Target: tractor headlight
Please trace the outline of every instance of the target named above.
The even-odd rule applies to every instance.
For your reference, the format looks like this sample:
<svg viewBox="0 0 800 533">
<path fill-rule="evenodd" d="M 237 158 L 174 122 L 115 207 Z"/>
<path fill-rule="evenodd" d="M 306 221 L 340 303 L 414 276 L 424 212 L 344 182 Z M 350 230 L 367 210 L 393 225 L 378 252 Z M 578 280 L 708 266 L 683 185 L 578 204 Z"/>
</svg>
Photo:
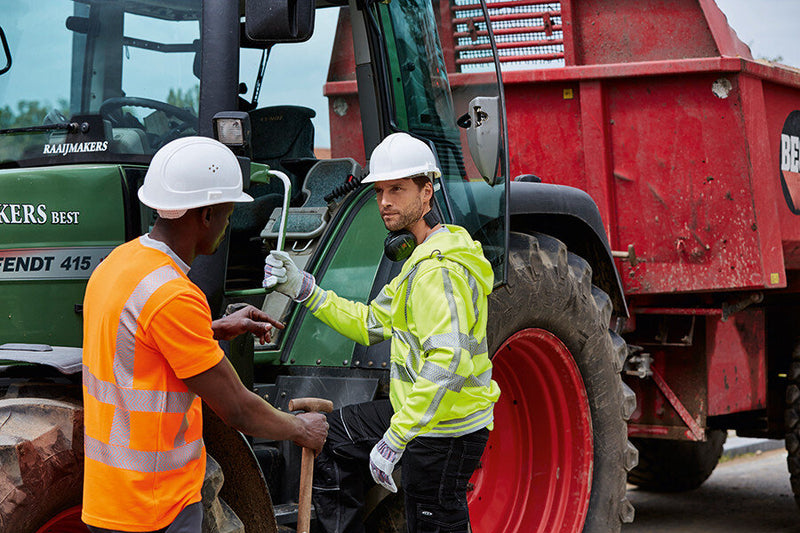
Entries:
<svg viewBox="0 0 800 533">
<path fill-rule="evenodd" d="M 251 135 L 249 115 L 244 112 L 230 111 L 216 113 L 212 119 L 214 131 L 214 135 L 216 139 L 230 148 L 235 152 L 243 152 L 248 150 L 250 146 Z"/>
</svg>

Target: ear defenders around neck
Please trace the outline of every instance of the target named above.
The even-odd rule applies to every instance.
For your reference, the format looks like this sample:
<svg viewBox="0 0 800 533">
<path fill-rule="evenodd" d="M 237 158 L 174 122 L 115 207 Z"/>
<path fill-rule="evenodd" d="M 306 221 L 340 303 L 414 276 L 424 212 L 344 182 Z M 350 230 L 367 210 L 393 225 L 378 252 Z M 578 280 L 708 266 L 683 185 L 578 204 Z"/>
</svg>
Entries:
<svg viewBox="0 0 800 533">
<path fill-rule="evenodd" d="M 403 261 L 409 257 L 417 246 L 416 238 L 412 232 L 406 229 L 393 231 L 388 234 L 384 242 L 384 253 L 391 261 L 396 262 Z M 424 215 L 423 219 L 428 227 L 432 228 L 441 222 L 441 221 L 435 209 L 431 209 Z"/>
<path fill-rule="evenodd" d="M 385 239 L 384 244 L 384 253 L 392 262 L 399 262 L 405 260 L 411 255 L 417 244 L 416 239 L 413 233 L 406 229 L 390 232 Z"/>
</svg>

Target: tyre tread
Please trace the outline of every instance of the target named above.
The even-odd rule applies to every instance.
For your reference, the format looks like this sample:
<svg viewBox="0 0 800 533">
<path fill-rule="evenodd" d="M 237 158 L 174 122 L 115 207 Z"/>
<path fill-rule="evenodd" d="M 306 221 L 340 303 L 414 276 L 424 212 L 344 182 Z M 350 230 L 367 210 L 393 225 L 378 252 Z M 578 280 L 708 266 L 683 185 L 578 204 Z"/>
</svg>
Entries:
<svg viewBox="0 0 800 533">
<path fill-rule="evenodd" d="M 510 241 L 508 284 L 490 296 L 490 314 L 503 323 L 502 331 L 514 333 L 530 326 L 545 329 L 560 337 L 575 358 L 587 389 L 595 392 L 590 398 L 595 439 L 603 442 L 595 448 L 593 481 L 584 533 L 606 533 L 619 531 L 622 524 L 633 520 L 634 508 L 625 497 L 627 472 L 638 462 L 638 455 L 633 445 L 628 441 L 626 420 L 635 409 L 636 401 L 633 391 L 624 386 L 620 375 L 627 352 L 624 340 L 609 329 L 614 306 L 607 294 L 592 284 L 592 267 L 582 258 L 568 251 L 562 242 L 550 236 L 538 233 L 528 234 L 512 233 Z M 509 334 L 499 338 L 490 338 L 490 353 L 494 353 Z M 524 309 L 531 309 L 528 313 L 520 312 Z"/>
</svg>

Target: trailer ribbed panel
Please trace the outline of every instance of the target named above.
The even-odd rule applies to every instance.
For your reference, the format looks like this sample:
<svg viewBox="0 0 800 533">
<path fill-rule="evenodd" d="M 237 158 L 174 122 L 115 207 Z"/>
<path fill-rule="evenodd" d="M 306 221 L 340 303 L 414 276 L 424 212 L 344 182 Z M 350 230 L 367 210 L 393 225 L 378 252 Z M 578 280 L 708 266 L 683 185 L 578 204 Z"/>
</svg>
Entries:
<svg viewBox="0 0 800 533">
<path fill-rule="evenodd" d="M 546 68 L 564 66 L 564 44 L 560 2 L 545 2 L 537 0 L 488 0 L 489 16 L 495 36 L 503 70 Z M 479 5 L 472 0 L 454 0 L 452 6 L 456 61 L 459 72 L 479 72 L 493 69 L 491 51 L 485 17 Z"/>
</svg>

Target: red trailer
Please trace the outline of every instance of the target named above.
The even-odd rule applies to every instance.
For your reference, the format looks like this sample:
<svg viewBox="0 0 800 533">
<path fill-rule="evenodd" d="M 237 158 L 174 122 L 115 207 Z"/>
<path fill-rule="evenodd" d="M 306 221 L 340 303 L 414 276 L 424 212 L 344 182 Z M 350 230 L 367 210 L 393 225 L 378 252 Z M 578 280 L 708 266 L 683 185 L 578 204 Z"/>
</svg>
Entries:
<svg viewBox="0 0 800 533">
<path fill-rule="evenodd" d="M 630 480 L 652 490 L 682 490 L 698 486 L 711 473 L 721 453 L 726 430 L 735 429 L 739 435 L 786 439 L 794 493 L 800 495 L 800 344 L 798 340 L 800 308 L 800 71 L 786 66 L 753 59 L 713 0 L 565 0 L 558 2 L 519 0 L 493 3 L 491 17 L 507 67 L 503 76 L 506 92 L 512 175 L 533 172 L 544 182 L 574 186 L 588 192 L 598 205 L 631 313 L 622 330 L 630 348 L 627 383 L 637 392 L 638 406 L 629 424 L 629 433 L 640 452 L 640 465 L 630 473 Z M 441 24 L 455 37 L 447 61 L 455 73 L 476 62 L 458 29 L 460 7 L 445 2 L 440 6 Z"/>
<path fill-rule="evenodd" d="M 607 291 L 618 311 L 611 324 L 627 341 L 626 382 L 636 393 L 637 405 L 627 429 L 639 452 L 639 465 L 629 473 L 628 480 L 647 489 L 675 491 L 695 488 L 709 476 L 720 458 L 728 429 L 743 435 L 786 440 L 794 493 L 800 494 L 800 217 L 800 71 L 783 65 L 754 60 L 713 0 L 498 0 L 489 2 L 489 15 L 503 65 L 511 175 L 529 181 L 572 186 L 591 195 L 603 220 L 600 229 L 613 251 L 613 266 L 606 266 L 585 225 L 554 208 L 547 214 L 515 212 L 515 187 L 511 187 L 511 230 L 554 235 L 593 266 L 593 283 Z M 480 85 L 480 74 L 492 68 L 486 55 L 486 18 L 470 0 L 434 1 L 449 80 L 457 101 L 462 87 Z M 350 29 L 341 19 L 325 92 L 330 102 L 332 154 L 355 154 L 361 146 L 358 108 L 355 81 L 340 76 L 354 67 L 340 63 L 348 57 Z M 592 452 L 575 425 L 553 437 L 574 449 Z M 545 414 L 531 407 L 527 430 L 535 435 Z M 612 289 L 620 278 L 625 302 L 617 301 Z M 550 502 L 533 489 L 527 497 L 533 502 Z M 625 469 L 635 465 L 635 452 L 626 451 Z M 520 476 L 509 472 L 508 484 L 522 483 Z M 525 530 L 548 531 L 530 520 Z M 619 510 L 625 521 L 633 514 L 623 505 Z"/>
</svg>

